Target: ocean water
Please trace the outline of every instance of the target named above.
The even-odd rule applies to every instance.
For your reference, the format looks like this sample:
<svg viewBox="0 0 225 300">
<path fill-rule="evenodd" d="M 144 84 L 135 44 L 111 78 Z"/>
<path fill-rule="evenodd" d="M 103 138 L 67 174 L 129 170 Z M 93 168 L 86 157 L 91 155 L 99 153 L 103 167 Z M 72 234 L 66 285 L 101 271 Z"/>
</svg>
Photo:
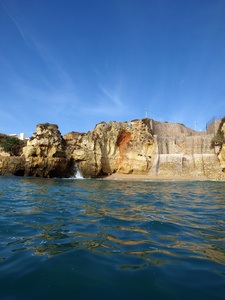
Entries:
<svg viewBox="0 0 225 300">
<path fill-rule="evenodd" d="M 109 181 L 89 179 L 80 180 L 31 178 L 7 176 L 0 176 L 0 299 L 120 299 L 225 299 L 225 182 L 197 182 Z"/>
</svg>

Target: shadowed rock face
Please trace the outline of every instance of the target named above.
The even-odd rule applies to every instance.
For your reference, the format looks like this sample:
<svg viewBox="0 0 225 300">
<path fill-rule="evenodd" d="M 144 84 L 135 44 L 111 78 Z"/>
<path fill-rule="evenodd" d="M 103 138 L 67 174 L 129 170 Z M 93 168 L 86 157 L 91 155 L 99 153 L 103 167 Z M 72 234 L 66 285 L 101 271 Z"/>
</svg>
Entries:
<svg viewBox="0 0 225 300">
<path fill-rule="evenodd" d="M 2 175 L 9 175 L 24 176 L 25 170 L 25 159 L 24 157 L 10 156 L 12 157 L 8 156 L 2 159 L 2 166 L 1 171 Z"/>
</svg>

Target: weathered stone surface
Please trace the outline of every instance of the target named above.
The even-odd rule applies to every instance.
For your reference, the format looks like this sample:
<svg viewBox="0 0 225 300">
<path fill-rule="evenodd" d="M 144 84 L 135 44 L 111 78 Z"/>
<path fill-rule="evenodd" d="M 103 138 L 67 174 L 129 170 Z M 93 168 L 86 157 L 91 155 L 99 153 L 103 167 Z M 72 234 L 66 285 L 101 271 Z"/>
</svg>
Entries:
<svg viewBox="0 0 225 300">
<path fill-rule="evenodd" d="M 192 178 L 203 178 L 214 179 L 218 180 L 223 178 L 223 176 L 218 158 L 214 148 L 211 147 L 211 140 L 214 135 L 203 135 L 197 136 L 194 134 L 190 135 L 188 131 L 186 138 L 182 132 L 182 137 L 155 136 L 155 147 L 156 157 L 152 167 L 149 174 L 153 174 L 170 177 L 177 176 Z"/>
<path fill-rule="evenodd" d="M 221 147 L 220 152 L 218 156 L 220 162 L 224 177 L 225 179 L 225 143 L 223 143 Z M 225 123 L 224 123 L 221 129 L 222 132 L 225 138 Z"/>
<path fill-rule="evenodd" d="M 24 176 L 25 170 L 25 157 L 23 156 L 14 156 L 10 157 L 4 157 L 2 160 L 1 176 L 2 175 L 11 175 Z"/>
<path fill-rule="evenodd" d="M 27 146 L 23 148 L 23 153 L 27 159 L 30 157 L 61 157 L 66 158 L 68 155 L 67 150 L 65 146 L 65 143 L 58 129 L 58 125 L 51 124 L 45 123 L 47 124 L 41 124 L 37 125 L 36 130 L 37 130 L 29 140 L 27 143 Z"/>
<path fill-rule="evenodd" d="M 71 132 L 62 137 L 57 127 L 59 126 L 46 123 L 37 125 L 37 130 L 29 140 L 26 147 L 23 148 L 23 155 L 20 157 L 0 157 L 0 174 L 9 174 L 44 177 L 69 177 L 73 169 L 80 169 L 84 177 L 96 177 L 100 175 L 115 173 L 130 174 L 149 174 L 160 175 L 170 177 L 176 176 L 194 178 L 222 179 L 221 165 L 225 171 L 225 146 L 222 147 L 219 155 L 220 163 L 219 162 L 215 148 L 211 148 L 211 140 L 213 135 L 206 134 L 206 132 L 200 134 L 180 124 L 161 123 L 147 118 L 142 120 L 134 120 L 130 122 L 113 122 L 97 124 L 93 130 L 86 133 Z"/>
<path fill-rule="evenodd" d="M 220 164 L 216 155 L 214 154 L 194 154 L 190 155 L 180 154 L 159 154 L 157 158 L 157 162 L 153 166 L 155 167 L 150 170 L 150 174 L 154 172 L 157 175 L 169 177 L 178 176 L 185 178 L 205 178 L 219 180 L 223 178 L 221 170 Z"/>
<path fill-rule="evenodd" d="M 60 133 L 57 125 L 50 124 L 46 123 L 37 125 L 36 131 L 33 135 L 29 140 L 26 147 L 23 148 L 23 152 L 25 159 L 25 176 L 50 177 L 69 177 L 70 173 L 71 164 L 70 159 L 70 154 L 67 149 L 65 142 Z"/>
<path fill-rule="evenodd" d="M 155 148 L 156 158 L 150 171 L 150 174 L 154 174 L 171 177 L 176 176 L 195 178 L 223 179 L 223 175 L 218 157 L 218 151 L 217 147 L 211 147 L 211 141 L 214 136 L 210 131 L 199 133 L 189 129 L 180 124 L 170 124 L 153 121 L 153 133 L 158 133 L 155 136 Z"/>
<path fill-rule="evenodd" d="M 20 157 L 21 156 L 14 156 L 10 157 L 10 152 L 6 152 L 3 147 L 0 147 L 0 175 L 6 175 L 15 174 L 19 175 L 23 174 L 23 171 L 19 172 L 20 167 L 22 164 Z"/>
<path fill-rule="evenodd" d="M 184 124 L 175 123 L 161 122 L 149 119 L 148 119 L 151 124 L 152 131 L 153 135 L 157 135 L 159 137 L 183 137 L 199 135 L 201 134 L 195 131 L 183 125 Z M 206 132 L 202 133 L 200 133 L 203 134 L 204 136 L 205 133 Z"/>
<path fill-rule="evenodd" d="M 36 126 L 37 132 L 33 134 L 33 135 L 28 142 L 26 147 L 23 148 L 23 155 L 19 157 L 11 156 L 13 157 L 2 157 L 2 175 L 10 174 L 17 175 L 33 176 L 42 177 L 69 177 L 71 167 L 70 156 L 66 148 L 65 143 L 58 129 L 58 125 L 44 124 L 40 124 Z"/>
<path fill-rule="evenodd" d="M 71 165 L 69 160 L 65 158 L 47 157 L 49 158 L 43 157 L 30 157 L 29 159 L 25 161 L 25 170 L 24 174 L 25 176 L 46 177 L 51 177 L 49 178 L 56 177 L 69 177 L 70 173 Z"/>
<path fill-rule="evenodd" d="M 154 147 L 152 134 L 150 132 L 150 124 L 140 120 L 128 122 L 113 122 L 97 124 L 93 131 L 83 134 L 72 132 L 64 136 L 68 147 L 74 160 L 79 163 L 79 167 L 85 177 L 95 177 L 101 174 L 105 174 L 117 172 L 122 173 L 147 174 L 151 166 L 151 157 Z"/>
</svg>

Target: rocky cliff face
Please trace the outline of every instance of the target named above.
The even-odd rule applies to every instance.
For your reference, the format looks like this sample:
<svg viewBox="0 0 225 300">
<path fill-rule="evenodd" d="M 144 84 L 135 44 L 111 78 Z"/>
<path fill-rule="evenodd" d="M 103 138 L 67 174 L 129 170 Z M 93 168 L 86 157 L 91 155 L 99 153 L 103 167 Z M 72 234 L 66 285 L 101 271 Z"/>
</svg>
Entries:
<svg viewBox="0 0 225 300">
<path fill-rule="evenodd" d="M 72 132 L 64 136 L 67 146 L 70 150 L 71 156 L 75 162 L 79 164 L 79 167 L 85 177 L 96 177 L 96 176 L 115 172 L 129 174 L 129 173 L 140 174 L 147 174 L 152 164 L 152 156 L 154 148 L 153 136 L 152 136 L 149 122 L 144 122 L 144 120 L 137 120 L 127 123 L 117 122 L 101 123 L 96 126 L 93 131 L 83 134 Z"/>
<path fill-rule="evenodd" d="M 3 158 L 8 157 L 11 155 L 5 151 L 3 147 L 0 147 L 0 176 L 2 173 L 2 162 Z"/>
<path fill-rule="evenodd" d="M 147 118 L 142 120 L 134 120 L 130 122 L 113 122 L 97 124 L 93 130 L 87 133 L 71 132 L 62 137 L 57 127 L 59 126 L 46 123 L 37 125 L 36 131 L 23 149 L 23 155 L 20 157 L 2 157 L 2 167 L 0 163 L 0 171 L 2 175 L 9 174 L 44 177 L 68 177 L 79 168 L 84 177 L 96 177 L 100 175 L 116 173 L 131 174 L 142 174 L 156 176 L 160 175 L 169 177 L 178 176 L 183 177 L 219 179 L 223 177 L 221 167 L 225 170 L 225 146 L 223 146 L 219 156 L 220 164 L 214 149 L 210 147 L 212 136 L 205 133 L 197 134 L 197 133 L 181 124 L 171 124 L 157 122 Z M 174 132 L 174 137 L 170 135 Z"/>
<path fill-rule="evenodd" d="M 189 135 L 185 137 L 156 137 L 155 144 L 156 158 L 150 171 L 150 174 L 153 174 L 170 177 L 177 176 L 193 178 L 223 179 L 223 176 L 220 164 L 217 156 L 215 153 L 214 148 L 211 147 L 211 140 L 213 135 L 192 136 Z"/>
<path fill-rule="evenodd" d="M 37 125 L 36 131 L 33 135 L 28 142 L 26 147 L 24 147 L 23 152 L 25 159 L 25 176 L 50 177 L 68 177 L 70 173 L 70 154 L 67 149 L 65 142 L 60 133 L 57 125 L 50 124 L 46 123 Z"/>
<path fill-rule="evenodd" d="M 36 131 L 23 149 L 23 154 L 20 158 L 10 157 L 3 160 L 2 169 L 2 174 L 9 174 L 44 177 L 69 177 L 75 166 L 80 169 L 84 177 L 94 177 L 115 172 L 122 173 L 147 174 L 151 167 L 154 144 L 149 123 L 144 120 L 137 120 L 127 123 L 117 122 L 101 123 L 96 126 L 93 131 L 88 132 L 87 134 L 83 133 L 72 132 L 62 137 L 58 129 L 58 125 L 44 124 L 37 125 Z"/>
<path fill-rule="evenodd" d="M 26 147 L 23 148 L 23 155 L 20 157 L 7 157 L 2 160 L 2 175 L 9 174 L 30 176 L 43 177 L 68 177 L 70 170 L 70 155 L 66 148 L 65 142 L 62 137 L 58 129 L 58 125 L 46 124 L 39 124 L 36 128 L 37 131 L 33 135 L 29 140 Z"/>
<path fill-rule="evenodd" d="M 223 144 L 222 144 L 220 152 L 218 156 L 221 166 L 224 176 L 225 178 L 225 143 L 223 142 Z M 225 122 L 224 122 L 221 127 L 221 133 L 223 136 L 223 140 L 225 139 Z"/>
</svg>

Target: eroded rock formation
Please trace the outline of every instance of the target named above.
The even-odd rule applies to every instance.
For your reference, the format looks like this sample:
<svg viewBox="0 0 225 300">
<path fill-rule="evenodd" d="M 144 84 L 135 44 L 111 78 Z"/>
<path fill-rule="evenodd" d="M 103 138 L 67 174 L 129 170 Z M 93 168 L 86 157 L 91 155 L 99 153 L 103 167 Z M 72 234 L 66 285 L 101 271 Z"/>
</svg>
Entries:
<svg viewBox="0 0 225 300">
<path fill-rule="evenodd" d="M 71 132 L 62 137 L 57 127 L 59 126 L 46 123 L 37 125 L 36 132 L 28 141 L 27 146 L 23 148 L 23 152 L 22 156 L 18 157 L 11 156 L 7 157 L 2 157 L 2 166 L 0 163 L 0 171 L 2 175 L 7 174 L 44 177 L 69 177 L 75 166 L 80 169 L 84 177 L 96 177 L 100 175 L 116 173 L 129 174 L 142 174 L 154 176 L 165 176 L 169 178 L 175 176 L 179 176 L 185 178 L 198 178 L 221 179 L 223 178 L 222 168 L 225 170 L 225 145 L 222 146 L 219 156 L 220 163 L 215 148 L 211 148 L 211 140 L 214 135 L 206 132 L 200 133 L 190 129 L 181 124 L 163 123 L 146 118 L 141 120 L 134 120 L 130 122 L 113 122 L 97 124 L 93 130 L 86 133 Z M 223 133 L 225 130 L 225 126 L 223 126 Z"/>
<path fill-rule="evenodd" d="M 95 177 L 101 174 L 105 174 L 117 172 L 126 174 L 130 173 L 141 174 L 147 174 L 151 166 L 152 158 L 154 147 L 153 137 L 151 133 L 150 124 L 141 120 L 136 120 L 128 123 L 117 122 L 101 123 L 96 125 L 93 131 L 83 134 L 72 132 L 64 136 L 64 138 L 71 153 L 73 160 L 79 163 L 79 167 L 85 177 Z"/>
<path fill-rule="evenodd" d="M 67 149 L 65 142 L 60 133 L 57 125 L 50 124 L 46 123 L 37 125 L 36 131 L 33 135 L 29 140 L 26 147 L 24 147 L 23 152 L 25 159 L 25 176 L 50 177 L 68 177 L 70 173 L 70 154 Z"/>
<path fill-rule="evenodd" d="M 18 157 L 13 156 L 2 159 L 2 175 L 10 174 L 19 175 L 42 177 L 69 177 L 70 171 L 70 155 L 67 150 L 65 142 L 60 133 L 57 125 L 47 124 L 39 124 L 36 128 L 37 131 L 33 135 L 28 141 L 26 146 L 23 148 L 23 152 L 22 156 Z"/>
</svg>

